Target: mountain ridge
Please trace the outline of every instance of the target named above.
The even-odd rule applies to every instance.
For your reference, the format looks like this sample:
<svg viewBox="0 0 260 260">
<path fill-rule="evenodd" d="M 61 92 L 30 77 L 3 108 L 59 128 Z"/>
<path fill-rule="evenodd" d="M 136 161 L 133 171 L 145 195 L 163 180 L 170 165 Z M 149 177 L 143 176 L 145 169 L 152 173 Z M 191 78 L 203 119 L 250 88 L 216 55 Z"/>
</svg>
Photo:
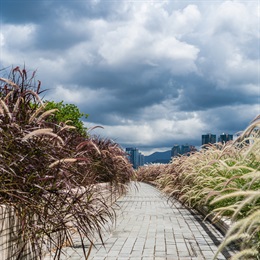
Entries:
<svg viewBox="0 0 260 260">
<path fill-rule="evenodd" d="M 160 152 L 155 152 L 150 155 L 146 156 L 144 156 L 144 160 L 145 164 L 150 163 L 169 163 L 171 159 L 171 150 L 166 150 L 168 151 Z"/>
</svg>

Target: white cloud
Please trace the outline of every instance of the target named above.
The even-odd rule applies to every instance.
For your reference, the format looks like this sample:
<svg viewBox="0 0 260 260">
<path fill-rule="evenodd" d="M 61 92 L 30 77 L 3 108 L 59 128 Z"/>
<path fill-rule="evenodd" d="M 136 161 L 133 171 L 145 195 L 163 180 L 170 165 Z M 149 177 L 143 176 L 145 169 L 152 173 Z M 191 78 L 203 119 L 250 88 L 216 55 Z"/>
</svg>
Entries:
<svg viewBox="0 0 260 260">
<path fill-rule="evenodd" d="M 94 106 L 98 104 L 105 104 L 109 101 L 111 102 L 113 98 L 109 95 L 108 94 L 107 90 L 103 89 L 98 89 L 94 90 L 86 87 L 84 88 L 74 85 L 69 86 L 57 85 L 53 94 L 52 92 L 52 96 L 56 97 L 58 100 L 62 100 L 66 103 L 71 103 L 76 104 L 79 106 L 83 104 L 88 104 L 89 107 Z"/>
<path fill-rule="evenodd" d="M 128 26 L 121 26 L 112 31 L 107 32 L 107 34 L 103 36 L 103 43 L 100 47 L 99 52 L 108 64 L 112 64 L 126 62 L 127 60 L 131 60 L 138 57 L 138 53 L 141 53 L 144 47 L 147 40 L 146 39 L 147 32 L 142 28 L 138 28 L 132 25 Z"/>
<path fill-rule="evenodd" d="M 195 60 L 197 56 L 198 52 L 197 48 L 184 42 L 178 41 L 176 38 L 172 37 L 162 37 L 161 39 L 159 38 L 152 46 L 150 50 L 151 54 L 154 53 L 154 56 L 160 59 L 168 59 L 177 60 L 181 62 L 183 60 Z"/>
<path fill-rule="evenodd" d="M 229 33 L 238 38 L 239 39 L 242 32 L 244 37 L 239 40 L 243 41 L 247 40 L 247 36 L 256 35 L 258 30 L 255 26 L 256 19 L 259 14 L 257 14 L 257 10 L 256 6 L 251 3 L 247 3 L 245 2 L 241 3 L 233 1 L 226 1 L 220 5 L 216 10 L 214 19 L 216 24 L 214 29 L 215 33 Z"/>
<path fill-rule="evenodd" d="M 181 113 L 177 113 L 168 119 L 163 117 L 161 118 L 154 119 L 151 121 L 135 121 L 125 122 L 125 124 L 120 124 L 112 126 L 106 125 L 102 125 L 103 129 L 96 129 L 92 132 L 99 135 L 105 137 L 110 137 L 115 140 L 118 140 L 125 145 L 144 146 L 148 145 L 158 147 L 162 143 L 169 148 L 175 143 L 182 143 L 186 139 L 187 141 L 196 139 L 200 138 L 201 133 L 206 126 L 204 122 L 200 119 L 197 113 L 190 112 L 192 113 L 186 113 L 186 117 L 185 119 Z M 94 126 L 92 123 L 85 122 L 86 127 L 90 128 Z M 153 113 L 153 110 L 150 111 Z"/>
<path fill-rule="evenodd" d="M 61 85 L 57 85 L 55 89 L 55 93 L 54 96 L 63 101 L 66 103 L 80 104 L 80 103 L 84 102 L 84 94 L 77 87 L 73 86 L 70 87 L 72 88 L 65 88 L 65 87 Z"/>
<path fill-rule="evenodd" d="M 2 36 L 5 40 L 4 44 L 3 46 L 10 51 L 17 51 L 21 49 L 28 48 L 33 44 L 34 38 L 33 40 L 33 35 L 36 29 L 36 26 L 32 24 L 27 24 L 25 25 L 2 25 L 1 28 L 1 32 Z"/>
<path fill-rule="evenodd" d="M 171 15 L 168 20 L 168 24 L 167 24 L 169 32 L 170 32 L 179 37 L 181 37 L 190 33 L 194 32 L 194 31 L 201 20 L 201 14 L 197 6 L 195 5 L 189 5 L 182 10 L 180 10 L 174 11 Z"/>
<path fill-rule="evenodd" d="M 137 28 L 132 25 L 128 27 L 121 27 L 107 34 L 103 39 L 103 43 L 98 51 L 109 65 L 117 65 L 131 63 L 135 63 L 140 64 L 145 63 L 145 60 L 149 59 L 149 64 L 166 67 L 175 74 L 181 74 L 196 71 L 196 67 L 195 62 L 199 51 L 197 47 L 180 41 L 173 37 L 166 35 L 156 36 L 142 28 Z"/>
<path fill-rule="evenodd" d="M 3 47 L 5 44 L 5 38 L 2 32 L 0 32 L 0 47 Z"/>
<path fill-rule="evenodd" d="M 217 85 L 218 88 L 223 89 L 231 88 L 236 89 L 243 83 L 257 82 L 259 71 L 259 15 L 256 11 L 257 7 L 256 3 L 250 2 L 223 1 L 223 3 L 218 3 L 209 7 L 200 7 L 203 11 L 203 19 L 196 33 L 197 39 L 194 38 L 201 51 L 198 58 L 197 67 L 202 75 L 208 77 L 212 83 Z"/>
<path fill-rule="evenodd" d="M 230 58 L 226 63 L 227 72 L 230 76 L 230 77 L 235 79 L 238 80 L 242 80 L 246 78 L 248 79 L 246 80 L 252 80 L 256 81 L 258 77 L 259 69 L 259 61 L 256 59 L 250 59 L 242 55 L 244 54 L 240 52 L 236 53 L 235 51 L 232 56 Z"/>
<path fill-rule="evenodd" d="M 137 5 L 132 5 L 131 11 L 134 13 L 131 21 L 125 19 L 120 23 L 116 22 L 107 27 L 107 32 L 99 34 L 102 40 L 99 40 L 100 46 L 98 51 L 108 64 L 112 65 L 132 62 L 137 63 L 141 63 L 149 57 L 149 62 L 156 65 L 167 64 L 163 61 L 167 60 L 167 63 L 174 62 L 167 67 L 175 67 L 172 70 L 178 73 L 177 69 L 180 73 L 194 71 L 195 67 L 194 62 L 196 59 L 199 51 L 197 47 L 183 41 L 178 40 L 174 35 L 179 35 L 181 30 L 183 33 L 191 31 L 200 18 L 200 14 L 198 9 L 195 5 L 190 5 L 183 10 L 183 12 L 179 11 L 170 16 L 162 9 L 146 3 Z M 153 18 L 158 22 L 155 26 L 152 22 Z M 176 16 L 178 17 L 174 23 L 171 23 Z M 156 25 L 160 29 L 153 30 Z M 174 32 L 171 30 L 177 30 Z"/>
<path fill-rule="evenodd" d="M 1 52 L 0 62 L 3 67 L 7 67 L 11 65 L 16 66 L 17 63 L 22 64 L 27 63 L 28 60 L 30 60 L 33 52 L 34 34 L 36 27 L 34 24 L 16 25 L 9 25 L 1 24 L 0 40 Z"/>
</svg>

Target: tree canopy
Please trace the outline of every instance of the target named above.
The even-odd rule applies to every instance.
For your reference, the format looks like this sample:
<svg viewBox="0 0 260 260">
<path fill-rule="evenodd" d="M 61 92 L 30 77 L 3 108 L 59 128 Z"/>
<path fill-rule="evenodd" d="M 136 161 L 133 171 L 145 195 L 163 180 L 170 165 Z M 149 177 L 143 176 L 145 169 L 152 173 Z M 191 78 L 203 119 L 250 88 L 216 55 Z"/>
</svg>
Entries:
<svg viewBox="0 0 260 260">
<path fill-rule="evenodd" d="M 76 105 L 72 104 L 64 104 L 63 101 L 59 102 L 51 101 L 47 101 L 47 103 L 45 107 L 46 111 L 52 109 L 57 109 L 57 110 L 54 114 L 49 120 L 59 123 L 64 122 L 68 123 L 67 124 L 75 127 L 77 131 L 83 135 L 86 135 L 86 129 L 81 119 L 83 118 L 87 118 L 89 114 L 83 113 L 82 113 Z"/>
</svg>

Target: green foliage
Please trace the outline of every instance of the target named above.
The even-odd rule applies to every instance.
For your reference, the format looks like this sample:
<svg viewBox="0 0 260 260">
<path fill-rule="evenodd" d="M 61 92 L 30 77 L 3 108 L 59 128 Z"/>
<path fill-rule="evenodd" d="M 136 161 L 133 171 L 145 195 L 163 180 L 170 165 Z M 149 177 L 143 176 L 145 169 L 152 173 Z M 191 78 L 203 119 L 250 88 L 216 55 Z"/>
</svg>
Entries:
<svg viewBox="0 0 260 260">
<path fill-rule="evenodd" d="M 45 107 L 45 111 L 51 110 L 53 109 L 57 109 L 52 116 L 48 118 L 48 121 L 50 121 L 58 124 L 62 122 L 66 122 L 66 123 L 75 127 L 78 132 L 84 136 L 86 136 L 86 129 L 81 119 L 83 116 L 85 119 L 89 116 L 87 115 L 89 114 L 81 113 L 79 109 L 76 105 L 72 104 L 64 104 L 62 100 L 61 102 L 48 101 Z"/>
</svg>

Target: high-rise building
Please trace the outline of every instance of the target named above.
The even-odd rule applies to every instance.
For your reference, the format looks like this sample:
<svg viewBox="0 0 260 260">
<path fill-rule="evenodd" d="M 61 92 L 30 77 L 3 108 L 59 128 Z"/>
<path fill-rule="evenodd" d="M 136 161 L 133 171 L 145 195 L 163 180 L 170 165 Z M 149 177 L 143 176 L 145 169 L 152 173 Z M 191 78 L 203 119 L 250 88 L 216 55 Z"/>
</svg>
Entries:
<svg viewBox="0 0 260 260">
<path fill-rule="evenodd" d="M 143 154 L 141 153 L 139 153 L 139 166 L 143 166 L 144 164 L 145 158 Z"/>
<path fill-rule="evenodd" d="M 202 145 L 209 144 L 209 143 L 214 144 L 216 143 L 216 136 L 215 134 L 207 133 L 209 134 L 202 135 Z"/>
<path fill-rule="evenodd" d="M 128 155 L 128 159 L 131 164 L 132 164 L 134 169 L 136 169 L 140 166 L 144 165 L 144 155 L 139 152 L 138 148 L 134 148 L 130 147 L 128 148 L 126 148 L 126 152 Z"/>
<path fill-rule="evenodd" d="M 226 134 L 224 133 L 220 135 L 218 139 L 219 142 L 224 143 L 229 142 L 227 141 L 232 141 L 233 139 L 233 135 L 229 134 Z"/>
<path fill-rule="evenodd" d="M 188 154 L 191 152 L 197 151 L 196 150 L 195 146 L 186 144 L 185 145 L 181 145 L 181 146 L 176 144 L 176 145 L 173 146 L 171 150 L 171 157 L 175 157 L 179 155 Z"/>
</svg>

